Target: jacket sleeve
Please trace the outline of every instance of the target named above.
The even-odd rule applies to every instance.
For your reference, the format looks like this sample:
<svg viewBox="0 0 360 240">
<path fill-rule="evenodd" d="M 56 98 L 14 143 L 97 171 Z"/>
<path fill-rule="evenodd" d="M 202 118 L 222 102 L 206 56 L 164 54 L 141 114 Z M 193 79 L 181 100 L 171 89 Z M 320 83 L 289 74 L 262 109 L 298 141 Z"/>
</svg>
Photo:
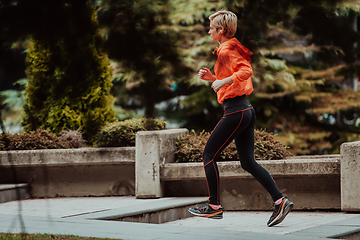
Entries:
<svg viewBox="0 0 360 240">
<path fill-rule="evenodd" d="M 247 80 L 253 75 L 253 71 L 251 66 L 249 62 L 244 58 L 239 54 L 241 53 L 235 53 L 233 57 L 232 68 L 234 73 L 233 74 L 231 77 L 231 78 L 233 82 L 237 82 L 239 81 L 241 82 Z"/>
</svg>

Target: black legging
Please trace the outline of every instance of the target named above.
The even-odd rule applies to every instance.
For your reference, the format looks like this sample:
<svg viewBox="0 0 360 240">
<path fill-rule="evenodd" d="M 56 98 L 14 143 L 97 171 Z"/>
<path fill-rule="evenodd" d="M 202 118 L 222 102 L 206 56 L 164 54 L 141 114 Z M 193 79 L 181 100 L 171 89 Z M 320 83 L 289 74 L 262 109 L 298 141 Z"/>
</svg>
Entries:
<svg viewBox="0 0 360 240">
<path fill-rule="evenodd" d="M 257 180 L 269 193 L 274 201 L 278 200 L 282 195 L 273 179 L 269 173 L 254 160 L 254 128 L 256 116 L 253 108 L 244 95 L 233 98 L 227 99 L 224 102 L 224 114 L 222 118 L 217 124 L 207 142 L 203 154 L 203 159 L 206 177 L 208 185 L 209 195 L 210 195 L 209 200 L 210 204 L 220 205 L 219 178 L 219 173 L 216 161 L 220 154 L 230 143 L 234 138 L 242 168 L 254 176 Z"/>
</svg>

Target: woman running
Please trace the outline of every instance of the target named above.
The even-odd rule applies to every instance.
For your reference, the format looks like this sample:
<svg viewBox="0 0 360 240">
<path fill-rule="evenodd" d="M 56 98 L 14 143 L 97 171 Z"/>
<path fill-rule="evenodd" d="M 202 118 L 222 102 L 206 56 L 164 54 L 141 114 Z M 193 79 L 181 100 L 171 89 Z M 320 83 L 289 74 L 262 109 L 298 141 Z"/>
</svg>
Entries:
<svg viewBox="0 0 360 240">
<path fill-rule="evenodd" d="M 268 227 L 281 223 L 293 207 L 293 203 L 283 196 L 270 174 L 254 160 L 254 138 L 255 112 L 251 104 L 247 101 L 246 96 L 252 93 L 253 89 L 251 77 L 253 73 L 250 65 L 252 53 L 240 43 L 237 39 L 233 37 L 237 28 L 237 18 L 235 14 L 229 11 L 221 10 L 210 16 L 210 28 L 209 33 L 213 41 L 218 41 L 220 45 L 215 50 L 217 53 L 218 58 L 214 67 L 215 77 L 208 68 L 201 68 L 198 74 L 201 79 L 212 82 L 211 86 L 217 94 L 218 102 L 224 106 L 224 115 L 213 130 L 206 144 L 202 157 L 208 186 L 209 196 L 209 203 L 201 207 L 189 208 L 189 212 L 197 216 L 218 219 L 223 219 L 223 209 L 220 204 L 219 177 L 219 173 L 216 160 L 219 155 L 230 143 L 234 138 L 242 168 L 254 176 L 259 183 L 268 191 L 274 202 L 274 211 L 267 224 Z"/>
</svg>

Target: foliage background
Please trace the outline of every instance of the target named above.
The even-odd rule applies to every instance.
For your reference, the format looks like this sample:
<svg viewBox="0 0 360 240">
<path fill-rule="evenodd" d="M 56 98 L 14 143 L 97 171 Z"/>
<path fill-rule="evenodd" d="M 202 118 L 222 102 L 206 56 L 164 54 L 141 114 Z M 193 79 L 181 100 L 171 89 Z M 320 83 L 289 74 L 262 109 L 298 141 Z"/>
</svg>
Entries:
<svg viewBox="0 0 360 240">
<path fill-rule="evenodd" d="M 99 23 L 99 30 L 104 40 L 104 45 L 112 66 L 113 78 L 112 94 L 115 98 L 116 117 L 120 120 L 145 116 L 152 116 L 166 120 L 169 126 L 185 127 L 199 132 L 203 130 L 210 131 L 222 116 L 222 107 L 217 103 L 215 95 L 208 84 L 196 78 L 198 69 L 204 66 L 212 69 L 217 57 L 210 52 L 217 46 L 207 34 L 209 22 L 207 17 L 219 9 L 229 9 L 238 15 L 238 29 L 236 36 L 243 44 L 254 52 L 252 64 L 254 71 L 253 81 L 255 86 L 254 93 L 248 98 L 257 111 L 257 127 L 277 134 L 275 138 L 290 146 L 290 150 L 295 154 L 315 154 L 338 153 L 341 142 L 360 140 L 360 126 L 359 92 L 352 89 L 357 88 L 359 46 L 358 19 L 360 1 L 348 0 L 271 0 L 233 0 L 221 1 L 209 0 L 139 1 L 121 0 L 89 1 L 97 12 Z M 19 111 L 14 106 L 21 104 L 21 93 L 25 85 L 18 84 L 12 86 L 17 80 L 23 78 L 24 60 L 28 45 L 28 33 L 34 30 L 34 21 L 27 24 L 27 20 L 40 9 L 35 9 L 43 1 L 37 0 L 18 1 L 18 6 L 10 0 L 0 2 L 1 59 L 8 58 L 11 63 L 0 60 L 0 90 L 7 90 L 2 92 L 2 118 L 15 123 Z M 52 22 L 41 19 L 42 24 L 51 26 Z M 65 1 L 58 1 L 65 6 L 71 2 Z M 23 3 L 27 10 L 18 8 Z M 41 5 L 42 11 L 47 5 Z"/>
<path fill-rule="evenodd" d="M 257 128 L 264 128 L 277 134 L 276 138 L 289 145 L 293 154 L 316 154 L 339 153 L 339 147 L 342 142 L 359 140 L 359 101 L 359 92 L 353 91 L 354 85 L 358 83 L 358 54 L 359 48 L 358 19 L 359 1 L 259 1 L 246 1 L 177 1 L 185 4 L 184 10 L 188 13 L 181 14 L 176 10 L 173 18 L 188 37 L 182 43 L 183 55 L 196 72 L 202 65 L 212 68 L 215 61 L 210 51 L 216 46 L 210 39 L 205 37 L 208 24 L 207 17 L 215 10 L 222 8 L 231 10 L 238 15 L 238 30 L 235 36 L 247 47 L 254 52 L 252 65 L 254 69 L 253 81 L 255 86 L 254 92 L 249 98 L 257 113 Z M 222 113 L 222 108 L 216 103 L 214 95 L 209 88 L 202 87 L 181 102 L 178 106 L 177 113 L 196 121 L 187 121 L 185 126 L 197 129 L 206 128 L 210 131 Z M 203 84 L 194 75 L 191 84 L 200 86 Z M 202 14 L 197 14 L 195 9 L 202 9 Z"/>
</svg>

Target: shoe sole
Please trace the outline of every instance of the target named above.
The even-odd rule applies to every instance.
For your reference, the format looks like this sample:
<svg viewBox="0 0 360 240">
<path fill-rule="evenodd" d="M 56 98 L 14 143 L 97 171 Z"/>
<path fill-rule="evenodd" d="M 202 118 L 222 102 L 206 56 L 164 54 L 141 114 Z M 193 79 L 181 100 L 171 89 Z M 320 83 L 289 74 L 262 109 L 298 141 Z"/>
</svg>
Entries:
<svg viewBox="0 0 360 240">
<path fill-rule="evenodd" d="M 222 213 L 223 212 L 218 212 L 210 214 L 200 214 L 192 212 L 189 209 L 188 212 L 196 216 L 201 217 L 215 219 L 221 219 L 223 218 Z"/>
<path fill-rule="evenodd" d="M 268 227 L 274 226 L 282 222 L 290 211 L 291 211 L 293 207 L 293 203 L 291 203 L 287 206 L 286 206 L 284 210 L 277 216 L 273 222 L 268 225 Z"/>
</svg>

